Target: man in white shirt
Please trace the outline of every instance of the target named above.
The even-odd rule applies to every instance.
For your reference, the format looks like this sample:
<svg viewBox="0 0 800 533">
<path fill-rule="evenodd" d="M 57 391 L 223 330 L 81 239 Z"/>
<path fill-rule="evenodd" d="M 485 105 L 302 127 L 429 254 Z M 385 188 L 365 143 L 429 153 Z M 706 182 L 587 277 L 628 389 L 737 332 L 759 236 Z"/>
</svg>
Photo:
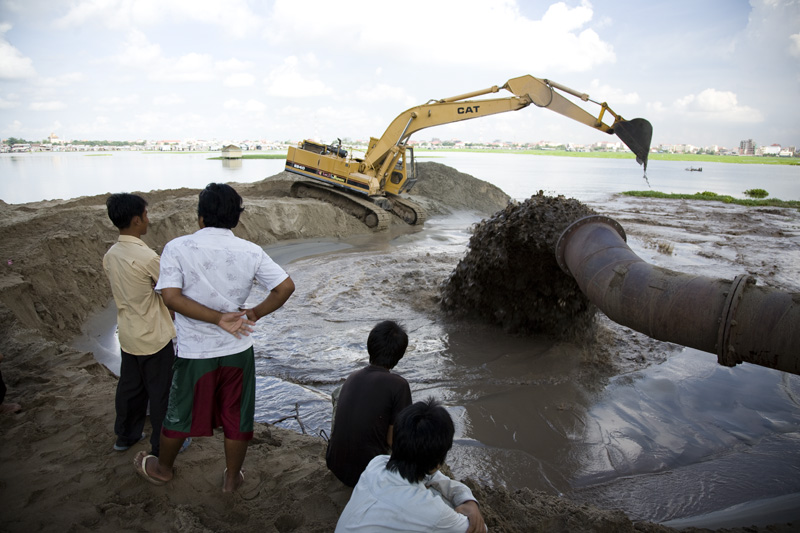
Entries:
<svg viewBox="0 0 800 533">
<path fill-rule="evenodd" d="M 255 400 L 255 370 L 253 342 L 249 335 L 256 321 L 280 308 L 294 292 L 294 283 L 282 268 L 275 264 L 260 246 L 235 236 L 231 230 L 237 225 L 243 208 L 241 197 L 230 185 L 211 183 L 200 193 L 198 205 L 199 231 L 170 241 L 164 248 L 161 260 L 161 276 L 156 287 L 167 306 L 176 313 L 178 356 L 175 365 L 168 411 L 164 421 L 161 439 L 161 454 L 156 460 L 141 452 L 134 462 L 137 473 L 153 484 L 162 485 L 172 479 L 174 461 L 185 437 L 212 436 L 214 428 L 223 427 L 226 468 L 223 474 L 223 492 L 233 492 L 241 486 L 245 478 L 241 470 L 253 432 Z M 268 296 L 253 308 L 243 309 L 254 284 L 254 279 L 269 291 Z"/>
<path fill-rule="evenodd" d="M 384 455 L 375 456 L 361 476 L 337 524 L 336 533 L 353 532 L 422 532 L 483 533 L 487 530 L 476 500 L 467 486 L 449 478 L 438 471 L 452 445 L 454 430 L 453 422 L 446 410 L 431 398 L 423 402 L 416 402 L 402 411 L 395 420 L 392 456 Z"/>
</svg>

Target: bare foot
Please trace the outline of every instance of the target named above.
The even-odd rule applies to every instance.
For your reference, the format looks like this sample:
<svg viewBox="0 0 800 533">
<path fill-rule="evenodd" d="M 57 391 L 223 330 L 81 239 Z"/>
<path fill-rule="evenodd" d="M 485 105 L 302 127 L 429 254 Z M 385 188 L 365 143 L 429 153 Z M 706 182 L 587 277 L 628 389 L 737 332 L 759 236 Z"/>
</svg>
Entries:
<svg viewBox="0 0 800 533">
<path fill-rule="evenodd" d="M 141 450 L 135 457 L 133 462 L 136 470 L 139 475 L 149 482 L 156 485 L 163 485 L 172 479 L 174 471 L 163 472 L 157 457 L 148 454 Z"/>
<path fill-rule="evenodd" d="M 22 409 L 21 405 L 16 403 L 11 403 L 5 402 L 7 403 L 0 404 L 0 414 L 15 414 L 23 410 Z"/>
<path fill-rule="evenodd" d="M 222 493 L 230 493 L 234 492 L 239 489 L 244 482 L 244 472 L 240 470 L 237 475 L 231 476 L 228 475 L 228 469 L 226 468 L 223 474 L 223 484 Z"/>
</svg>

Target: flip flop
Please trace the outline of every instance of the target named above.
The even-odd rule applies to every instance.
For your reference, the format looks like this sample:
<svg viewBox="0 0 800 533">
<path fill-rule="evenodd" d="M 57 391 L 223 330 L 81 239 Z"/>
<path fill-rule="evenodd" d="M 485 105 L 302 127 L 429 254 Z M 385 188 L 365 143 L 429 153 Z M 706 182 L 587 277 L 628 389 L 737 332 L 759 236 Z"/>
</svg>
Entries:
<svg viewBox="0 0 800 533">
<path fill-rule="evenodd" d="M 184 441 L 178 453 L 182 453 L 188 448 L 192 441 L 192 437 L 187 437 Z"/>
<path fill-rule="evenodd" d="M 244 471 L 240 470 L 241 483 L 240 484 L 234 491 L 230 491 L 230 492 L 234 492 L 239 489 L 243 485 L 245 477 L 245 475 Z M 224 486 L 225 480 L 227 476 L 227 468 L 225 468 L 223 474 L 223 492 L 225 492 L 224 490 Z"/>
<path fill-rule="evenodd" d="M 146 467 L 146 463 L 149 458 L 154 458 L 159 459 L 153 455 L 147 455 L 145 451 L 140 451 L 134 459 L 134 464 L 137 474 L 144 478 L 147 481 L 153 484 L 158 486 L 162 486 L 166 484 L 166 482 L 152 477 L 147 473 Z M 141 458 L 141 463 L 137 465 L 137 459 Z"/>
</svg>

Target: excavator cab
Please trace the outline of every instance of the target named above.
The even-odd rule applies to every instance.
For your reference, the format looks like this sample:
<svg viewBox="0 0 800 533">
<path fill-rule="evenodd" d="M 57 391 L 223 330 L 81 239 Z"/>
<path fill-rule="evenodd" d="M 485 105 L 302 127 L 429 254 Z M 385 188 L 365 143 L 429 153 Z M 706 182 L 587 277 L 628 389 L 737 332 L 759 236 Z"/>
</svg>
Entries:
<svg viewBox="0 0 800 533">
<path fill-rule="evenodd" d="M 398 194 L 410 192 L 414 185 L 417 181 L 416 176 L 413 147 L 405 146 L 401 146 L 399 151 L 397 160 L 389 175 L 388 181 L 385 185 L 385 191 L 391 194 Z"/>
</svg>

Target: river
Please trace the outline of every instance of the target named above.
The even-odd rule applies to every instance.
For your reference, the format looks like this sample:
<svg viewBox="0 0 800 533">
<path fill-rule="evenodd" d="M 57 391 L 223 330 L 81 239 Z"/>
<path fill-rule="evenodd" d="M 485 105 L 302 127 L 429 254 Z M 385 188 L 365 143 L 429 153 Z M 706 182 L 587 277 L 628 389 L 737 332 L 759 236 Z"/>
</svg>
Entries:
<svg viewBox="0 0 800 533">
<path fill-rule="evenodd" d="M 743 198 L 743 191 L 754 188 L 766 189 L 772 197 L 788 200 L 800 200 L 800 166 L 747 164 L 703 163 L 703 172 L 686 172 L 686 168 L 697 164 L 669 161 L 651 161 L 647 172 L 648 180 L 644 180 L 637 164 L 628 159 L 577 158 L 534 155 L 457 152 L 429 152 L 420 154 L 418 161 L 437 161 L 494 184 L 516 199 L 525 199 L 540 189 L 548 194 L 557 193 L 584 201 L 599 200 L 613 193 L 651 188 L 665 193 L 694 193 L 708 191 Z M 22 203 L 53 199 L 63 199 L 122 191 L 146 191 L 184 187 L 201 188 L 213 181 L 249 183 L 282 172 L 285 161 L 281 159 L 215 160 L 215 153 L 125 152 L 101 152 L 97 153 L 38 153 L 0 154 L 0 199 L 8 203 Z"/>
<path fill-rule="evenodd" d="M 731 527 L 800 519 L 800 377 L 752 365 L 721 368 L 713 355 L 679 347 L 655 348 L 666 352 L 662 363 L 615 376 L 592 372 L 584 351 L 568 343 L 504 335 L 492 327 L 448 321 L 407 295 L 404 286 L 435 288 L 465 250 L 474 213 L 459 213 L 429 220 L 422 231 L 278 244 L 267 251 L 288 270 L 299 288 L 286 307 L 260 325 L 255 333 L 258 372 L 257 418 L 267 423 L 299 412 L 306 432 L 316 435 L 330 427 L 330 392 L 366 360 L 365 340 L 371 327 L 380 320 L 396 319 L 406 326 L 412 343 L 396 370 L 410 381 L 415 400 L 431 395 L 444 401 L 457 423 L 456 444 L 447 459 L 455 474 L 514 489 L 524 487 L 624 511 L 632 518 L 682 526 Z M 227 168 L 203 154 L 117 154 L 92 158 L 79 154 L 25 154 L 23 163 L 0 157 L 3 179 L 2 200 L 11 201 L 9 179 L 30 189 L 26 201 L 135 189 L 144 190 L 202 186 L 211 181 L 253 182 L 282 170 L 282 160 L 244 160 L 240 169 Z M 576 197 L 599 210 L 614 192 L 649 187 L 634 161 L 468 153 L 430 158 L 496 184 L 513 197 L 523 199 L 538 190 Z M 665 192 L 699 192 L 705 190 L 741 197 L 744 189 L 760 187 L 783 199 L 800 199 L 800 168 L 757 165 L 704 164 L 702 173 L 685 171 L 686 163 L 652 161 L 648 174 L 650 187 Z M 78 341 L 108 363 L 116 354 L 113 307 L 87 324 L 90 340 Z M 59 183 L 37 178 L 42 166 L 51 171 L 59 158 Z M 649 254 L 641 241 L 630 245 L 641 256 Z M 299 424 L 291 418 L 280 425 L 301 431 Z M 704 255 L 693 259 L 702 270 Z M 11 176 L 8 168 L 27 169 Z"/>
</svg>

